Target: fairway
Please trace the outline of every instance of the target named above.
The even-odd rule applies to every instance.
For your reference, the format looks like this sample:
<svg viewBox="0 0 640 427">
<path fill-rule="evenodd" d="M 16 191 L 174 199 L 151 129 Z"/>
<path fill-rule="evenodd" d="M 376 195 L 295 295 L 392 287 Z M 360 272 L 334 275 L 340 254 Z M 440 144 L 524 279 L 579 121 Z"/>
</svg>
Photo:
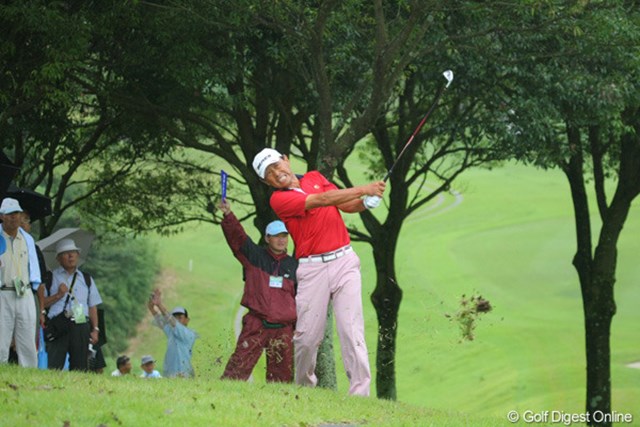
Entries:
<svg viewBox="0 0 640 427">
<path fill-rule="evenodd" d="M 397 384 L 399 401 L 436 409 L 503 418 L 511 410 L 584 412 L 585 366 L 582 305 L 578 280 L 571 263 L 576 244 L 570 195 L 564 176 L 559 171 L 547 171 L 511 164 L 491 171 L 477 170 L 465 173 L 454 187 L 461 195 L 447 194 L 406 221 L 401 235 L 396 262 L 399 283 L 404 293 L 400 311 L 397 350 Z M 187 227 L 187 232 L 171 237 L 155 237 L 166 277 L 171 275 L 166 305 L 186 305 L 192 318 L 191 326 L 201 335 L 195 346 L 194 365 L 197 375 L 219 377 L 234 346 L 233 323 L 242 291 L 241 267 L 231 254 L 218 227 L 204 224 Z M 612 362 L 613 410 L 632 414 L 639 424 L 640 370 L 624 366 L 640 359 L 640 292 L 638 288 L 640 241 L 640 203 L 635 203 L 620 240 L 616 292 L 618 308 L 612 327 Z M 494 310 L 483 316 L 477 327 L 475 341 L 462 341 L 458 325 L 447 317 L 458 310 L 461 296 L 477 293 L 491 301 Z M 369 299 L 375 280 L 370 247 L 355 243 L 362 265 L 366 329 L 371 365 L 375 368 L 376 317 Z M 133 357 L 149 352 L 160 358 L 164 351 L 164 337 L 157 328 L 143 332 Z M 338 360 L 339 393 L 347 394 L 346 376 Z M 264 366 L 261 362 L 254 372 L 255 383 L 264 383 Z M 259 232 L 249 227 L 248 233 L 256 240 Z M 594 230 L 599 223 L 594 216 Z"/>
</svg>

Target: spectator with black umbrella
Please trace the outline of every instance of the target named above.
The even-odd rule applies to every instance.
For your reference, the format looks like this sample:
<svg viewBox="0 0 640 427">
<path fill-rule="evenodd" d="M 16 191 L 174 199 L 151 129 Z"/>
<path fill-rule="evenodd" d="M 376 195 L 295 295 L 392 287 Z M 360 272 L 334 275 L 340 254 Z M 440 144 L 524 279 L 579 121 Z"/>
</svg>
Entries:
<svg viewBox="0 0 640 427">
<path fill-rule="evenodd" d="M 9 185 L 8 190 L 6 194 L 13 199 L 17 200 L 22 210 L 20 226 L 23 230 L 30 234 L 32 233 L 32 221 L 37 221 L 51 214 L 51 199 L 37 192 L 30 190 L 18 188 L 13 185 Z M 44 309 L 44 284 L 50 274 L 46 266 L 45 259 L 40 248 L 36 243 L 35 248 L 36 254 L 41 274 L 41 283 L 34 295 L 36 307 L 36 316 L 35 329 L 36 337 L 38 336 L 39 328 L 44 324 L 46 311 Z M 17 363 L 17 354 L 13 347 L 9 357 L 9 362 Z"/>
<path fill-rule="evenodd" d="M 22 208 L 17 200 L 10 198 L 5 198 L 0 207 L 0 217 L 2 221 L 2 234 L 9 248 L 0 257 L 0 278 L 2 282 L 0 293 L 0 363 L 7 363 L 11 341 L 15 338 L 17 352 L 20 366 L 37 368 L 37 360 L 34 329 L 36 318 L 35 302 L 30 290 L 36 291 L 41 282 L 40 271 L 36 256 L 35 243 L 30 235 L 20 227 L 22 220 Z"/>
</svg>

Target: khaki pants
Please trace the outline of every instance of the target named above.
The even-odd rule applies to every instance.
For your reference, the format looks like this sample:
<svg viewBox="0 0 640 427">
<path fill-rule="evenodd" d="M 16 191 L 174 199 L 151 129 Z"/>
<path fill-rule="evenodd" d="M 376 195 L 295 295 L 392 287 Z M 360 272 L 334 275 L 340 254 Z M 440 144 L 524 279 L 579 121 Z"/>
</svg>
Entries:
<svg viewBox="0 0 640 427">
<path fill-rule="evenodd" d="M 6 363 L 8 360 L 9 350 L 12 338 L 15 338 L 16 348 L 19 366 L 37 368 L 37 358 L 34 328 L 36 321 L 36 311 L 34 299 L 32 294 L 29 290 L 23 297 L 18 297 L 15 291 L 11 290 L 0 290 L 0 363 Z"/>
<path fill-rule="evenodd" d="M 318 348 L 323 338 L 326 323 L 328 303 L 332 300 L 345 371 L 350 382 L 349 393 L 353 395 L 369 396 L 371 378 L 367 348 L 365 343 L 361 288 L 360 260 L 354 251 L 328 262 L 316 262 L 300 263 L 297 272 L 298 286 L 296 299 L 297 321 L 294 336 L 295 366 L 295 379 L 297 384 L 314 387 L 317 383 L 315 370 Z"/>
</svg>

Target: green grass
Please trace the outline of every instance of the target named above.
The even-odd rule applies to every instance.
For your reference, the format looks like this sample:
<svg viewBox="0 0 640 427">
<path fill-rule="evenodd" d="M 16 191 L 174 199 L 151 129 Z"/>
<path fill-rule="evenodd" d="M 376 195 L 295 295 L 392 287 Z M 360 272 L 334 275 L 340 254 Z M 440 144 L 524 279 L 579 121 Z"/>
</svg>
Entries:
<svg viewBox="0 0 640 427">
<path fill-rule="evenodd" d="M 440 411 L 381 400 L 346 396 L 325 390 L 302 388 L 293 385 L 257 384 L 213 380 L 205 375 L 194 380 L 174 379 L 145 380 L 137 378 L 114 378 L 89 374 L 30 370 L 7 365 L 0 367 L 0 394 L 2 413 L 1 425 L 12 426 L 222 426 L 309 426 L 328 425 L 407 426 L 452 426 L 467 425 L 486 426 L 507 425 L 507 421 L 485 417 L 473 417 L 453 411 Z"/>
<path fill-rule="evenodd" d="M 556 171 L 543 171 L 513 164 L 491 171 L 469 171 L 458 184 L 465 200 L 460 205 L 437 216 L 427 207 L 407 221 L 401 235 L 396 262 L 399 283 L 404 292 L 399 318 L 397 366 L 398 401 L 423 407 L 501 418 L 510 410 L 583 412 L 585 391 L 585 365 L 582 306 L 577 276 L 570 262 L 576 246 L 570 197 L 564 176 Z M 201 375 L 218 378 L 234 345 L 232 324 L 242 290 L 240 266 L 231 255 L 217 227 L 202 224 L 177 237 L 158 239 L 164 265 L 174 269 L 179 277 L 175 302 L 187 305 L 193 314 L 193 327 L 202 335 L 196 346 L 195 365 Z M 637 288 L 640 266 L 634 259 L 640 251 L 640 203 L 635 203 L 619 244 L 618 282 L 616 288 L 618 311 L 612 326 L 612 360 L 613 408 L 619 412 L 630 412 L 639 420 L 640 371 L 624 365 L 640 359 L 637 336 L 640 319 L 640 293 Z M 457 324 L 444 316 L 458 311 L 460 296 L 477 292 L 489 299 L 495 309 L 480 320 L 473 342 L 462 342 Z M 375 379 L 376 315 L 368 299 L 376 282 L 370 247 L 356 243 L 356 249 L 362 260 L 363 290 L 367 339 Z M 337 350 L 339 396 L 346 394 L 347 384 Z M 264 384 L 264 366 L 262 361 L 254 371 L 255 385 Z M 448 195 L 438 210 L 454 202 Z M 163 340 L 158 331 L 154 331 L 154 340 Z M 357 223 L 357 217 L 348 216 L 348 221 Z M 186 269 L 192 258 L 193 272 Z M 161 349 L 157 341 L 147 343 Z M 256 230 L 249 230 L 253 237 L 258 238 Z"/>
<path fill-rule="evenodd" d="M 517 166 L 510 166 L 493 172 L 477 171 L 467 174 L 463 204 L 445 215 L 410 222 L 404 230 L 398 257 L 399 281 L 405 292 L 399 323 L 398 378 L 400 400 L 436 408 L 452 408 L 488 415 L 501 415 L 513 409 L 584 411 L 584 335 L 581 299 L 577 275 L 570 264 L 576 244 L 569 196 L 564 179 L 558 172 L 544 172 Z M 633 259 L 640 250 L 640 209 L 636 202 L 621 240 L 617 283 L 618 309 L 612 328 L 612 356 L 613 406 L 615 410 L 633 413 L 635 419 L 640 419 L 637 403 L 640 399 L 640 391 L 637 387 L 640 371 L 624 367 L 626 363 L 640 359 L 637 337 L 640 296 L 637 286 L 640 269 Z M 455 324 L 444 318 L 443 313 L 455 313 L 460 295 L 478 292 L 492 302 L 494 310 L 482 319 L 478 327 L 476 341 L 459 343 Z"/>
<path fill-rule="evenodd" d="M 461 204 L 441 214 L 433 215 L 455 200 L 448 194 L 435 211 L 426 207 L 404 223 L 395 264 L 404 295 L 400 310 L 397 349 L 398 403 L 347 397 L 347 384 L 337 346 L 338 392 L 265 384 L 263 360 L 254 371 L 254 383 L 223 382 L 218 379 L 235 344 L 233 324 L 242 291 L 241 268 L 229 250 L 218 227 L 211 225 L 192 225 L 181 235 L 155 238 L 166 274 L 174 277 L 166 294 L 166 306 L 185 305 L 193 318 L 190 326 L 199 333 L 193 360 L 198 378 L 193 381 L 164 380 L 153 384 L 133 378 L 120 382 L 106 376 L 98 377 L 0 368 L 0 407 L 8 416 L 6 425 L 60 425 L 66 416 L 75 425 L 164 425 L 191 423 L 195 425 L 317 425 L 324 423 L 348 423 L 374 425 L 500 425 L 509 410 L 584 412 L 585 366 L 582 305 L 577 276 L 571 264 L 576 242 L 567 180 L 559 172 L 509 165 L 492 171 L 478 170 L 467 172 L 456 186 L 465 198 Z M 618 312 L 613 321 L 611 342 L 613 410 L 633 414 L 636 426 L 640 421 L 640 370 L 624 366 L 640 359 L 638 336 L 640 293 L 638 286 L 640 242 L 640 202 L 635 203 L 620 240 L 616 294 Z M 495 309 L 480 319 L 474 342 L 462 341 L 458 325 L 445 316 L 457 312 L 461 295 L 477 293 L 490 300 Z M 375 379 L 376 316 L 369 300 L 376 279 L 369 246 L 354 244 L 362 260 L 363 290 L 367 341 Z M 162 360 L 166 341 L 160 330 L 148 328 L 141 333 L 139 345 L 130 354 L 136 361 L 147 352 Z M 71 410 L 69 400 L 94 392 L 100 399 L 99 409 Z M 53 411 L 55 422 L 38 422 L 46 411 Z M 249 228 L 249 234 L 257 239 L 258 231 Z M 51 399 L 44 411 L 39 402 Z M 348 216 L 350 222 L 357 222 L 357 217 Z M 7 385 L 17 383 L 17 391 Z"/>
</svg>

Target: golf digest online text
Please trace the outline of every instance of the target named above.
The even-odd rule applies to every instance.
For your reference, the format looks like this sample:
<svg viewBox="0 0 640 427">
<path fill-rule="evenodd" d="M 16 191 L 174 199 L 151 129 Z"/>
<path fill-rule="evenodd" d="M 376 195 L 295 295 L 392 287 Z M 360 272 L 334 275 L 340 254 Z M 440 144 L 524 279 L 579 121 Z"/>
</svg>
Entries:
<svg viewBox="0 0 640 427">
<path fill-rule="evenodd" d="M 596 411 L 592 413 L 571 413 L 555 410 L 538 411 L 526 410 L 521 412 L 513 410 L 508 412 L 507 419 L 513 423 L 521 422 L 535 424 L 539 423 L 552 424 L 561 424 L 567 426 L 575 424 L 581 424 L 594 422 L 597 423 L 607 422 L 612 423 L 633 423 L 633 415 L 629 413 L 622 413 L 614 411 L 611 413 L 604 413 L 600 411 Z"/>
</svg>

